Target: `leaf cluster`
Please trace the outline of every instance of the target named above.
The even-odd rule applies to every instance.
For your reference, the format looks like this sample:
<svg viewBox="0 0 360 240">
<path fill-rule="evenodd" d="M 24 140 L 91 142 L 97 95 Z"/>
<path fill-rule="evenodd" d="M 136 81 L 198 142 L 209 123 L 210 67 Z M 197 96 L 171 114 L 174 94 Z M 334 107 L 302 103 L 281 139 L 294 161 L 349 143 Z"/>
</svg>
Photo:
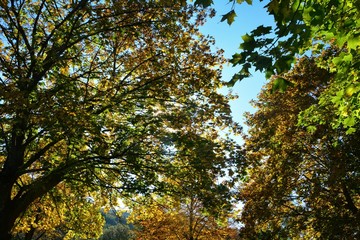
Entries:
<svg viewBox="0 0 360 240">
<path fill-rule="evenodd" d="M 348 135 L 346 129 L 339 127 L 334 129 L 329 120 L 333 118 L 335 105 L 321 110 L 321 124 L 314 128 L 298 125 L 300 115 L 306 108 L 318 106 L 322 95 L 329 88 L 336 75 L 317 66 L 317 59 L 305 57 L 298 60 L 293 69 L 284 76 L 295 85 L 284 92 L 272 92 L 273 85 L 277 78 L 272 78 L 259 95 L 258 101 L 254 101 L 254 105 L 258 110 L 253 114 L 247 114 L 247 123 L 250 127 L 245 146 L 248 165 L 248 180 L 240 188 L 240 198 L 245 204 L 239 220 L 244 224 L 241 236 L 245 239 L 253 239 L 254 235 L 262 239 L 280 239 L 285 238 L 298 239 L 302 238 L 329 239 L 357 238 L 359 233 L 357 224 L 359 216 L 358 214 L 360 205 L 358 188 L 360 164 L 359 159 L 359 137 L 355 135 Z"/>
<path fill-rule="evenodd" d="M 280 76 L 291 69 L 297 56 L 309 55 L 318 56 L 330 46 L 340 49 L 340 54 L 329 56 L 326 60 L 318 59 L 318 66 L 336 73 L 335 81 L 329 91 L 324 92 L 319 105 L 325 106 L 329 100 L 338 107 L 334 110 L 336 114 L 332 120 L 334 127 L 342 126 L 348 129 L 348 134 L 356 132 L 355 125 L 359 120 L 358 85 L 359 77 L 358 73 L 359 63 L 359 45 L 360 39 L 359 24 L 360 8 L 357 2 L 341 0 L 328 0 L 324 1 L 300 0 L 293 1 L 287 0 L 272 0 L 266 5 L 267 13 L 274 17 L 275 28 L 260 26 L 250 33 L 243 36 L 243 42 L 240 46 L 241 52 L 234 54 L 230 62 L 235 66 L 240 65 L 241 69 L 228 83 L 232 87 L 236 82 L 250 76 L 250 69 L 263 71 L 268 79 L 273 75 L 279 76 L 274 85 L 274 90 L 284 91 L 292 83 Z M 229 25 L 232 21 L 232 17 L 236 14 L 233 9 L 221 20 L 228 20 Z M 314 115 L 320 116 L 315 110 L 309 109 L 309 116 Z"/>
</svg>

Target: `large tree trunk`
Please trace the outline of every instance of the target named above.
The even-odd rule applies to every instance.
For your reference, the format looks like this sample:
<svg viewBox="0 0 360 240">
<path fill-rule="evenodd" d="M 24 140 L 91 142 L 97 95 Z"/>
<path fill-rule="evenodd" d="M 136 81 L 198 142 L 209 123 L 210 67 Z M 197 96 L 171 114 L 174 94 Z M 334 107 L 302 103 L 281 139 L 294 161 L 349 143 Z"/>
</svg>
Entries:
<svg viewBox="0 0 360 240">
<path fill-rule="evenodd" d="M 9 230 L 2 227 L 4 226 L 0 226 L 0 239 L 5 240 L 11 240 L 12 237 L 9 231 L 7 231 Z M 2 224 L 1 222 L 3 221 L 0 221 L 0 224 Z"/>
<path fill-rule="evenodd" d="M 15 215 L 9 208 L 5 208 L 0 211 L 0 239 L 3 240 L 9 240 L 12 238 L 11 231 L 14 225 L 17 216 L 13 216 Z"/>
<path fill-rule="evenodd" d="M 68 169 L 66 165 L 54 170 L 50 173 L 42 178 L 35 181 L 31 184 L 27 186 L 27 190 L 23 192 L 11 197 L 12 186 L 13 186 L 16 180 L 16 174 L 13 174 L 13 178 L 6 178 L 6 171 L 3 170 L 1 173 L 0 182 L 0 190 L 4 190 L 6 192 L 1 192 L 0 198 L 1 202 L 0 209 L 0 240 L 10 240 L 12 236 L 11 237 L 11 232 L 17 219 L 21 216 L 36 199 L 45 195 L 49 191 L 62 181 Z"/>
<path fill-rule="evenodd" d="M 17 218 L 20 214 L 15 211 L 14 207 L 16 207 L 14 202 L 12 199 L 12 195 L 13 187 L 17 180 L 18 176 L 18 172 L 20 168 L 24 162 L 24 145 L 23 147 L 24 134 L 22 133 L 18 134 L 16 130 L 19 128 L 15 128 L 12 135 L 10 146 L 8 146 L 7 158 L 0 173 L 0 240 L 6 240 L 11 238 L 10 232 Z"/>
</svg>

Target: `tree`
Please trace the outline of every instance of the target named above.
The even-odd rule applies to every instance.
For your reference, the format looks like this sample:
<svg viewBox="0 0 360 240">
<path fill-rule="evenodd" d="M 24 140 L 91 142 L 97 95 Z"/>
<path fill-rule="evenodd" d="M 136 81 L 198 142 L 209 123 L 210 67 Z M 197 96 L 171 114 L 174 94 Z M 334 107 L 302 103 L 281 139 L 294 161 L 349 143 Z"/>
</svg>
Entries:
<svg viewBox="0 0 360 240">
<path fill-rule="evenodd" d="M 242 231 L 242 239 L 305 239 L 309 238 L 322 239 L 357 239 L 360 235 L 359 223 L 360 194 L 358 186 L 360 167 L 359 150 L 360 137 L 355 134 L 346 134 L 346 129 L 342 127 L 333 128 L 331 120 L 334 116 L 334 105 L 329 103 L 322 113 L 324 122 L 316 128 L 299 125 L 299 113 L 311 106 L 319 105 L 320 97 L 336 80 L 336 74 L 318 67 L 316 58 L 305 57 L 298 60 L 294 68 L 283 77 L 294 84 L 285 91 L 274 91 L 275 76 L 262 90 L 254 104 L 257 109 L 256 113 L 247 115 L 247 122 L 249 129 L 245 144 L 246 158 L 249 174 L 240 191 L 240 199 L 245 203 L 239 220 L 245 225 Z M 325 57 L 335 51 L 327 51 L 320 57 Z"/>
<path fill-rule="evenodd" d="M 111 226 L 105 229 L 104 230 L 103 234 L 100 238 L 100 240 L 125 240 L 132 239 L 132 235 L 131 231 L 128 226 L 124 225 L 119 223 L 119 224 Z"/>
<path fill-rule="evenodd" d="M 229 227 L 227 222 L 228 220 L 224 215 L 222 218 L 216 218 L 207 212 L 200 201 L 196 197 L 180 198 L 166 196 L 164 197 L 153 197 L 141 198 L 137 200 L 138 202 L 133 205 L 132 214 L 132 218 L 136 227 L 135 231 L 136 239 L 169 239 L 167 240 L 176 239 L 196 240 L 207 239 L 235 239 L 236 235 L 236 230 Z"/>
<path fill-rule="evenodd" d="M 132 239 L 133 237 L 132 229 L 134 228 L 133 225 L 127 223 L 127 218 L 130 214 L 127 212 L 118 211 L 114 209 L 112 209 L 106 213 L 105 212 L 101 213 L 104 215 L 106 223 L 104 229 L 102 236 L 101 235 L 100 240 L 125 240 Z"/>
<path fill-rule="evenodd" d="M 359 56 L 360 42 L 360 1 L 334 0 L 270 0 L 266 6 L 267 11 L 274 19 L 275 29 L 271 26 L 261 25 L 249 33 L 241 37 L 243 41 L 240 45 L 241 52 L 233 55 L 230 61 L 234 66 L 240 65 L 241 69 L 229 82 L 230 86 L 243 79 L 250 76 L 252 70 L 265 72 L 266 77 L 276 76 L 278 80 L 274 81 L 274 87 L 283 90 L 292 83 L 282 76 L 292 68 L 296 57 L 307 55 L 317 56 L 330 45 L 336 46 L 339 50 L 338 54 L 332 55 L 325 59 L 318 59 L 318 65 L 335 73 L 335 79 L 326 91 L 320 97 L 319 105 L 324 107 L 329 100 L 337 107 L 333 109 L 335 113 L 332 120 L 334 127 L 342 126 L 347 128 L 348 134 L 354 133 L 357 129 L 354 127 L 359 120 L 360 116 L 359 112 L 360 104 L 358 100 L 360 92 L 359 77 L 359 70 L 360 60 Z M 307 116 L 302 124 L 315 126 L 320 124 L 321 113 L 314 107 L 306 110 Z M 245 0 L 229 0 L 233 3 L 230 11 L 222 16 L 222 21 L 227 21 L 230 25 L 236 18 L 236 3 L 243 3 Z M 202 0 L 196 0 L 194 3 L 208 8 L 214 1 Z M 246 0 L 246 4 L 252 4 L 253 0 Z"/>
<path fill-rule="evenodd" d="M 356 131 L 355 126 L 359 119 L 359 104 L 357 100 L 360 92 L 359 82 L 359 70 L 360 24 L 358 20 L 360 16 L 360 6 L 357 1 L 333 0 L 320 1 L 316 0 L 308 0 L 287 1 L 272 0 L 267 6 L 268 13 L 274 16 L 276 27 L 274 33 L 270 27 L 260 26 L 248 35 L 243 36 L 244 41 L 240 47 L 244 50 L 239 54 L 235 54 L 231 61 L 235 65 L 241 64 L 242 68 L 239 74 L 235 75 L 232 83 L 249 75 L 249 69 L 253 66 L 257 70 L 266 71 L 267 76 L 278 75 L 277 86 L 283 88 L 292 83 L 281 76 L 291 68 L 295 57 L 310 51 L 314 55 L 319 55 L 330 44 L 338 48 L 340 52 L 325 59 L 318 59 L 318 65 L 335 73 L 335 79 L 326 91 L 320 97 L 319 106 L 324 106 L 330 100 L 336 105 L 332 121 L 335 128 L 341 125 L 348 129 L 348 134 Z M 304 119 L 304 124 L 311 123 L 315 126 L 320 123 L 321 114 L 314 107 L 307 110 L 309 118 Z M 271 32 L 277 37 L 272 37 Z"/>
<path fill-rule="evenodd" d="M 229 159 L 220 156 L 228 155 L 219 146 L 227 145 L 227 151 L 231 151 L 231 144 L 218 136 L 216 129 L 228 127 L 236 130 L 230 116 L 230 109 L 227 101 L 231 96 L 220 95 L 215 91 L 221 86 L 219 65 L 223 62 L 220 51 L 216 53 L 209 51 L 213 40 L 202 36 L 196 28 L 204 18 L 204 12 L 199 13 L 195 7 L 181 5 L 174 1 L 90 1 L 86 0 L 66 1 L 1 1 L 0 6 L 0 26 L 1 30 L 0 45 L 0 125 L 0 239 L 9 239 L 15 232 L 14 225 L 22 215 L 31 218 L 25 222 L 34 222 L 39 214 L 30 214 L 36 201 L 50 201 L 47 205 L 57 207 L 50 195 L 61 184 L 65 184 L 72 194 L 76 195 L 85 191 L 90 197 L 95 191 L 102 199 L 111 198 L 116 193 L 121 195 L 159 191 L 171 191 L 171 185 L 162 181 L 163 177 L 174 178 L 173 173 L 182 168 L 204 173 L 227 165 Z M 218 156 L 201 166 L 191 162 L 187 155 L 188 148 L 198 154 L 202 154 L 193 147 L 200 144 L 210 147 L 207 151 Z M 174 164 L 175 154 L 179 162 Z M 197 131 L 191 132 L 194 127 Z"/>
<path fill-rule="evenodd" d="M 13 230 L 14 239 L 22 239 L 26 240 L 37 239 L 79 239 L 98 239 L 102 231 L 104 220 L 99 210 L 105 202 L 100 199 L 95 192 L 90 193 L 87 187 L 83 185 L 83 188 L 73 189 L 75 187 L 63 182 L 52 189 L 45 195 L 35 200 L 29 207 L 16 221 Z"/>
<path fill-rule="evenodd" d="M 174 181 L 174 178 L 170 179 L 164 179 L 164 181 L 170 181 L 176 190 L 172 193 L 164 195 L 150 195 L 140 196 L 127 200 L 132 211 L 131 216 L 132 220 L 137 227 L 135 233 L 137 239 L 183 239 L 190 240 L 213 239 L 235 239 L 237 233 L 235 229 L 229 227 L 229 219 L 232 214 L 232 202 L 234 194 L 233 185 L 236 178 L 232 179 L 228 176 L 220 183 L 218 171 L 209 171 L 209 168 L 204 168 L 203 172 L 180 169 L 176 173 L 178 181 Z M 215 159 L 222 156 L 217 156 L 212 152 L 210 147 L 200 144 L 193 149 L 189 149 L 188 157 L 200 168 Z M 229 172 L 231 168 L 225 169 L 221 166 L 218 170 Z M 201 150 L 198 155 L 194 150 L 196 149 Z M 193 132 L 198 131 L 193 128 Z M 177 160 L 183 161 L 179 157 Z"/>
</svg>

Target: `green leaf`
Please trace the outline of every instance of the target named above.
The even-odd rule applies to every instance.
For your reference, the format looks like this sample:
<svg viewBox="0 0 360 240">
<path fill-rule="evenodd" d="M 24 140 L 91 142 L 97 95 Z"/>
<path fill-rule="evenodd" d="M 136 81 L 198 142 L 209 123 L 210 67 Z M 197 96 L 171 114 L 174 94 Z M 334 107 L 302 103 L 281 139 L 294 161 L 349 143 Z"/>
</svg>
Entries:
<svg viewBox="0 0 360 240">
<path fill-rule="evenodd" d="M 295 59 L 293 56 L 287 55 L 288 56 L 283 56 L 276 61 L 274 65 L 275 69 L 277 70 L 278 74 L 285 72 L 291 69 L 291 66 Z"/>
<path fill-rule="evenodd" d="M 283 78 L 278 78 L 274 81 L 273 86 L 271 92 L 273 93 L 277 91 L 284 92 L 286 91 L 284 90 L 286 90 L 288 86 L 293 86 L 293 84 L 289 81 Z"/>
<path fill-rule="evenodd" d="M 336 36 L 336 42 L 339 47 L 343 47 L 343 45 L 347 42 L 348 38 L 347 39 L 346 33 L 339 29 L 339 33 Z"/>
<path fill-rule="evenodd" d="M 347 117 L 346 119 L 344 119 L 343 123 L 345 127 L 350 127 L 354 126 L 356 121 L 355 122 L 355 117 L 351 116 Z"/>
<path fill-rule="evenodd" d="M 241 37 L 242 38 L 244 42 L 248 42 L 253 40 L 254 38 L 254 37 L 248 34 L 246 34 Z"/>
<path fill-rule="evenodd" d="M 307 127 L 307 131 L 310 133 L 314 133 L 316 130 L 317 129 L 316 126 L 311 126 L 313 125 Z"/>
<path fill-rule="evenodd" d="M 346 67 L 345 66 L 350 64 L 351 63 L 353 59 L 353 55 L 351 53 L 343 52 L 338 56 L 332 59 L 332 63 L 336 66 L 336 70 L 340 73 L 340 71 L 347 74 L 348 71 Z"/>
<path fill-rule="evenodd" d="M 358 88 L 353 85 L 352 85 L 348 87 L 347 87 L 345 91 L 345 95 L 348 97 L 350 97 L 359 90 Z"/>
<path fill-rule="evenodd" d="M 233 66 L 235 66 L 239 64 L 240 64 L 243 59 L 242 54 L 236 53 L 234 55 L 233 53 L 231 60 L 229 62 L 233 64 Z"/>
<path fill-rule="evenodd" d="M 268 5 L 264 6 L 267 7 L 269 13 L 275 14 L 273 13 L 277 14 L 279 10 L 279 2 L 278 0 L 275 0 L 271 1 Z"/>
<path fill-rule="evenodd" d="M 198 5 L 204 7 L 208 7 L 213 4 L 213 1 L 211 0 L 196 0 L 195 3 L 195 5 Z"/>
<path fill-rule="evenodd" d="M 338 65 L 340 62 L 341 64 L 342 58 L 341 56 L 337 57 L 336 57 L 332 59 L 332 63 L 335 63 L 333 64 Z"/>
<path fill-rule="evenodd" d="M 270 26 L 265 27 L 262 25 L 259 26 L 254 30 L 250 32 L 255 36 L 262 36 L 270 33 L 272 29 L 272 27 Z"/>
<path fill-rule="evenodd" d="M 232 78 L 227 84 L 228 87 L 232 87 L 234 86 L 236 82 L 240 81 L 245 78 L 249 76 L 245 74 L 236 73 L 238 74 L 234 74 Z"/>
<path fill-rule="evenodd" d="M 337 105 L 339 105 L 342 101 L 344 94 L 344 90 L 341 90 L 336 92 L 336 96 L 332 97 L 331 102 Z"/>
<path fill-rule="evenodd" d="M 346 54 L 343 58 L 343 61 L 347 63 L 350 63 L 352 61 L 353 57 L 354 56 L 350 53 Z"/>
<path fill-rule="evenodd" d="M 329 41 L 335 37 L 335 33 L 332 31 L 319 31 L 319 34 L 317 35 L 324 36 L 324 40 Z"/>
<path fill-rule="evenodd" d="M 256 57 L 258 58 L 256 62 L 256 66 L 255 70 L 259 70 L 262 71 L 268 69 L 272 66 L 272 58 L 263 56 L 259 55 L 261 56 Z"/>
<path fill-rule="evenodd" d="M 351 134 L 356 132 L 356 128 L 350 127 L 346 132 L 346 134 Z"/>
<path fill-rule="evenodd" d="M 265 74 L 266 79 L 270 79 L 273 74 L 274 76 L 274 71 L 270 69 L 266 71 Z"/>
<path fill-rule="evenodd" d="M 347 47 L 350 49 L 356 49 L 359 45 L 360 47 L 360 35 L 357 36 L 349 37 L 347 43 Z"/>
<path fill-rule="evenodd" d="M 234 21 L 236 16 L 237 16 L 234 10 L 231 10 L 231 11 L 224 15 L 221 16 L 223 16 L 221 20 L 221 22 L 225 21 L 225 19 L 230 26 Z"/>
</svg>

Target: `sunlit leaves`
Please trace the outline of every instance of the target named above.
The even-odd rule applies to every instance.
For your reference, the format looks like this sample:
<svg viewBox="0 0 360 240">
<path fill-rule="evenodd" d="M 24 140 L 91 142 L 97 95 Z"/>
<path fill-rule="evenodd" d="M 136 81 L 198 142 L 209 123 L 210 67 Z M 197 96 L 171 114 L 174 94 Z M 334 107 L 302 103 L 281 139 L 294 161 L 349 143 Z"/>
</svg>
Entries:
<svg viewBox="0 0 360 240">
<path fill-rule="evenodd" d="M 280 78 L 276 78 L 273 84 L 273 86 L 271 90 L 272 94 L 273 93 L 276 91 L 284 92 L 287 88 L 289 85 L 293 85 L 292 83 L 287 80 L 283 78 L 279 77 Z"/>
<path fill-rule="evenodd" d="M 171 198 L 171 197 L 148 196 L 147 198 L 138 198 L 132 206 L 133 211 L 130 218 L 135 225 L 135 233 L 136 239 L 143 239 L 141 238 L 152 239 L 204 239 L 208 238 L 215 239 L 234 239 L 236 236 L 236 230 L 229 227 L 227 215 L 219 216 L 216 218 L 208 213 L 200 201 L 193 196 L 180 198 L 175 197 Z"/>
<path fill-rule="evenodd" d="M 68 184 L 63 183 L 53 189 L 46 195 L 35 201 L 23 216 L 17 221 L 13 231 L 18 238 L 21 238 L 26 235 L 31 236 L 28 232 L 32 232 L 34 238 L 40 237 L 52 239 L 60 238 L 64 239 L 83 238 L 98 238 L 102 230 L 102 226 L 104 221 L 100 213 L 100 209 L 103 202 L 96 193 L 87 191 L 86 188 L 78 189 L 71 189 Z"/>
<path fill-rule="evenodd" d="M 334 104 L 328 101 L 326 107 L 321 106 L 322 94 L 330 89 L 335 78 L 334 74 L 317 66 L 317 59 L 301 58 L 291 71 L 279 78 L 273 76 L 270 81 L 260 93 L 257 101 L 252 102 L 258 110 L 253 114 L 247 114 L 247 122 L 249 129 L 245 144 L 249 178 L 241 187 L 240 198 L 245 203 L 241 216 L 241 222 L 245 225 L 242 231 L 242 238 L 251 240 L 253 236 L 265 236 L 272 239 L 281 237 L 294 239 L 318 236 L 320 238 L 340 238 L 345 236 L 352 238 L 357 232 L 357 226 L 353 224 L 358 218 L 357 213 L 360 206 L 359 193 L 355 186 L 359 179 L 358 174 L 360 170 L 358 155 L 359 151 L 358 144 L 360 140 L 357 135 L 348 135 L 350 129 L 358 127 L 355 121 L 349 116 L 345 119 L 348 129 L 333 129 L 331 120 L 335 114 L 334 110 Z M 284 91 L 273 91 L 274 87 L 286 79 L 293 84 Z M 306 122 L 307 118 L 312 118 L 316 124 L 301 125 L 297 122 Z M 339 92 L 338 97 L 342 98 L 345 93 Z M 306 114 L 302 111 L 306 109 L 312 109 Z M 324 56 L 332 52 L 328 51 Z"/>
<path fill-rule="evenodd" d="M 236 14 L 234 10 L 231 10 L 231 11 L 222 16 L 221 21 L 225 21 L 225 19 L 230 26 L 234 21 L 236 16 Z"/>
<path fill-rule="evenodd" d="M 324 61 L 318 59 L 318 65 L 337 73 L 337 83 L 334 83 L 334 90 L 325 92 L 323 98 L 328 100 L 334 97 L 340 86 L 344 91 L 350 84 L 357 83 L 359 79 L 358 71 L 359 67 L 359 58 L 354 56 L 359 56 L 360 16 L 359 5 L 357 1 L 338 0 L 310 1 L 271 0 L 266 6 L 267 11 L 273 18 L 277 28 L 273 29 L 261 26 L 249 33 L 243 36 L 243 41 L 240 46 L 241 52 L 234 55 L 230 61 L 234 66 L 239 65 L 240 69 L 227 84 L 233 86 L 238 81 L 250 76 L 248 73 L 249 67 L 265 72 L 265 76 L 269 79 L 273 75 L 280 75 L 290 70 L 294 63 L 295 57 L 312 54 L 316 56 L 331 45 L 344 50 L 340 55 L 335 55 Z M 354 95 L 349 99 L 342 99 L 334 110 L 338 114 L 332 119 L 334 127 L 342 126 L 349 127 L 348 118 L 343 118 L 341 114 L 344 108 L 348 108 L 348 112 L 355 121 L 359 122 L 359 102 Z M 245 2 L 241 0 L 229 0 L 233 5 L 228 13 L 224 14 L 221 20 L 231 24 L 236 16 L 235 4 Z M 349 132 L 353 133 L 356 129 L 352 128 Z M 325 103 L 325 100 L 320 100 L 320 104 Z M 253 2 L 246 1 L 249 5 Z"/>
<path fill-rule="evenodd" d="M 89 194 L 95 191 L 104 198 L 96 198 L 98 202 L 115 195 L 128 195 L 133 193 L 168 192 L 178 189 L 170 182 L 164 182 L 163 178 L 171 178 L 175 182 L 190 174 L 198 176 L 198 188 L 204 200 L 211 199 L 211 190 L 216 185 L 211 179 L 224 173 L 222 169 L 236 165 L 232 151 L 236 144 L 229 139 L 220 137 L 218 129 L 228 128 L 236 132 L 239 127 L 232 121 L 228 102 L 232 97 L 221 95 L 217 91 L 221 86 L 219 66 L 225 61 L 222 57 L 222 51 L 212 52 L 213 39 L 203 36 L 196 28 L 203 23 L 208 13 L 201 8 L 208 5 L 213 1 L 197 1 L 199 7 L 185 6 L 184 1 L 91 1 L 83 0 L 70 3 L 62 1 L 51 2 L 45 1 L 35 2 L 0 4 L 1 24 L 0 78 L 2 86 L 0 90 L 1 138 L 0 212 L 10 217 L 0 219 L 0 239 L 8 239 L 14 223 L 21 214 L 31 221 L 36 199 L 45 199 L 52 190 L 61 183 L 67 183 L 71 193 L 77 195 L 83 188 L 90 187 Z M 70 208 L 89 221 L 92 214 L 84 208 Z M 87 229 L 78 225 L 73 231 L 74 237 L 87 238 L 96 236 L 81 235 L 81 229 Z M 50 197 L 39 203 L 55 208 Z M 58 218 L 66 219 L 72 211 L 67 211 Z M 23 234 L 23 230 L 13 228 L 13 233 Z M 70 201 L 65 194 L 60 197 Z M 71 204 L 82 203 L 74 200 Z M 37 225 L 36 232 L 42 230 Z M 51 214 L 44 213 L 45 218 Z"/>
</svg>

